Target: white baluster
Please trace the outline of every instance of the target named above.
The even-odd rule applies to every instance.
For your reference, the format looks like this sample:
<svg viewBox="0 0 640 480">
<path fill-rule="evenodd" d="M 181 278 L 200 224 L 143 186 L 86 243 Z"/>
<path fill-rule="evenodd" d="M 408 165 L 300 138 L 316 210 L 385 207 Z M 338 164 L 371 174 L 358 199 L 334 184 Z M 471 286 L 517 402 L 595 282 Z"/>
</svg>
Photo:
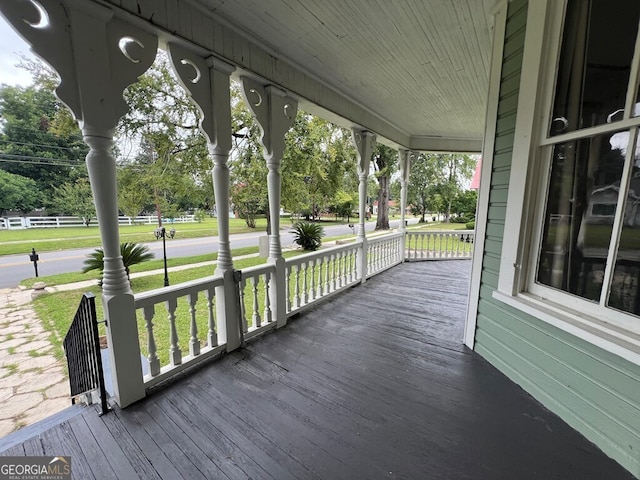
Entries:
<svg viewBox="0 0 640 480">
<path fill-rule="evenodd" d="M 252 320 L 253 328 L 257 328 L 261 326 L 261 317 L 259 311 L 259 306 L 258 291 L 260 279 L 258 275 L 252 278 L 253 310 Z"/>
<path fill-rule="evenodd" d="M 190 317 L 190 337 L 189 348 L 191 356 L 196 356 L 200 354 L 200 342 L 198 338 L 198 329 L 196 319 L 196 305 L 198 297 L 198 293 L 197 292 L 190 294 L 189 293 L 188 297 Z"/>
<path fill-rule="evenodd" d="M 292 267 L 291 266 L 287 266 L 285 271 L 286 293 L 286 311 L 287 313 L 291 312 L 291 308 L 292 304 L 291 299 L 291 291 L 290 287 L 291 275 L 291 271 Z"/>
<path fill-rule="evenodd" d="M 157 348 L 153 330 L 153 325 L 152 321 L 154 316 L 154 306 L 152 305 L 143 308 L 143 312 L 147 330 L 148 340 L 148 359 L 150 368 L 150 372 L 153 377 L 160 373 L 160 366 L 159 359 L 157 355 Z"/>
<path fill-rule="evenodd" d="M 350 258 L 349 267 L 349 281 L 350 283 L 356 280 L 356 278 L 354 274 L 354 270 L 355 272 L 357 268 L 356 264 L 357 262 L 357 254 L 353 251 L 352 254 Z"/>
<path fill-rule="evenodd" d="M 323 262 L 324 284 L 324 293 L 327 294 L 330 292 L 330 269 L 331 265 L 330 261 L 331 257 L 330 256 L 327 256 L 323 257 Z"/>
<path fill-rule="evenodd" d="M 310 280 L 311 278 L 310 285 L 310 294 L 311 300 L 314 300 L 316 297 L 315 282 L 316 284 L 316 261 L 312 259 L 313 260 L 310 260 L 311 269 Z"/>
<path fill-rule="evenodd" d="M 296 309 L 300 308 L 301 304 L 300 287 L 300 270 L 301 266 L 296 264 L 295 269 L 295 275 L 294 298 L 294 305 Z"/>
<path fill-rule="evenodd" d="M 218 345 L 214 312 L 214 306 L 213 304 L 215 296 L 215 289 L 207 289 L 205 293 L 207 301 L 208 321 L 208 325 L 207 342 L 209 347 L 211 348 Z"/>
<path fill-rule="evenodd" d="M 175 313 L 177 306 L 177 298 L 173 298 L 166 301 L 165 304 L 168 313 L 168 317 L 170 325 L 170 345 L 169 350 L 170 358 L 170 362 L 173 366 L 182 364 L 181 351 L 179 345 L 179 340 L 176 327 L 176 318 Z"/>
<path fill-rule="evenodd" d="M 248 328 L 248 323 L 246 315 L 245 296 L 246 283 L 246 279 L 244 277 L 240 282 L 239 286 L 240 298 L 241 320 L 243 332 L 247 334 Z"/>
<path fill-rule="evenodd" d="M 302 286 L 303 290 L 303 296 L 302 300 L 304 306 L 305 305 L 309 302 L 308 290 L 307 285 L 308 267 L 308 263 L 306 262 L 300 265 L 304 265 L 303 270 L 303 282 Z"/>
<path fill-rule="evenodd" d="M 336 255 L 332 254 L 331 253 L 330 259 L 331 271 L 330 290 L 331 292 L 335 291 L 336 287 Z"/>
<path fill-rule="evenodd" d="M 316 264 L 318 272 L 317 275 L 317 293 L 316 297 L 318 298 L 322 298 L 323 294 L 323 270 L 324 264 L 321 257 L 320 259 L 320 257 L 316 259 Z"/>
<path fill-rule="evenodd" d="M 269 292 L 271 281 L 271 276 L 270 272 L 265 272 L 265 285 L 264 289 L 265 293 L 265 305 L 263 317 L 266 323 L 270 323 L 272 320 L 272 313 L 271 309 Z M 287 290 L 287 301 L 289 301 L 288 288 Z M 288 278 L 287 280 L 287 286 L 288 284 Z"/>
</svg>

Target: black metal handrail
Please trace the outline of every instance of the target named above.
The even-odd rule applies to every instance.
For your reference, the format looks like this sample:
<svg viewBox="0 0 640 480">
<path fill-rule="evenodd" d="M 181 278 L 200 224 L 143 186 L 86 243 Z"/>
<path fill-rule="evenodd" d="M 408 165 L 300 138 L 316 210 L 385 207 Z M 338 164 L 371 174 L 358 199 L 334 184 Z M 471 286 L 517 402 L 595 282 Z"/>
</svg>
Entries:
<svg viewBox="0 0 640 480">
<path fill-rule="evenodd" d="M 84 294 L 72 323 L 66 335 L 63 343 L 68 365 L 69 380 L 71 390 L 72 404 L 74 404 L 77 396 L 98 390 L 101 400 L 102 414 L 109 412 L 105 386 L 104 375 L 100 350 L 98 326 L 95 304 L 95 295 L 89 292 Z"/>
</svg>

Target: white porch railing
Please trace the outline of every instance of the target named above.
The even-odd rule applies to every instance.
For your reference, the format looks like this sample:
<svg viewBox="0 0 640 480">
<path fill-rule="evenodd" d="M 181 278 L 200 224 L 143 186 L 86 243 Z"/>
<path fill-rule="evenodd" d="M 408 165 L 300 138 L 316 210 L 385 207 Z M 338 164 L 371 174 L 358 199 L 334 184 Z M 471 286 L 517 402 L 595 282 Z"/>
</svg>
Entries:
<svg viewBox="0 0 640 480">
<path fill-rule="evenodd" d="M 362 282 L 361 267 L 367 279 L 407 260 L 452 259 L 471 258 L 474 236 L 473 231 L 413 231 L 405 234 L 397 233 L 367 239 L 365 245 L 360 239 L 348 244 L 286 259 L 280 267 L 270 263 L 244 269 L 234 282 L 237 294 L 234 306 L 224 307 L 228 318 L 216 318 L 216 296 L 224 292 L 223 278 L 216 276 L 134 295 L 134 305 L 137 313 L 140 350 L 147 357 L 148 369 L 143 378 L 144 388 L 149 388 L 191 366 L 212 356 L 222 353 L 227 347 L 225 339 L 220 344 L 217 333 L 224 323 L 225 333 L 232 329 L 243 333 L 244 339 L 252 338 L 277 326 L 275 298 L 277 268 L 284 268 L 285 312 L 287 318 L 328 297 Z M 367 263 L 362 267 L 360 260 L 364 253 Z M 402 251 L 403 242 L 405 246 L 405 256 Z"/>
<path fill-rule="evenodd" d="M 295 314 L 317 301 L 360 282 L 357 274 L 356 259 L 357 253 L 363 243 L 358 241 L 346 245 L 325 249 L 291 258 L 286 260 L 285 275 L 287 289 L 286 298 L 287 303 L 286 307 L 287 317 Z"/>
<path fill-rule="evenodd" d="M 214 312 L 215 290 L 223 285 L 222 277 L 208 277 L 203 279 L 141 293 L 134 296 L 134 303 L 138 319 L 138 328 L 141 351 L 146 353 L 149 369 L 144 378 L 145 387 L 150 387 L 174 375 L 182 370 L 224 350 L 226 344 L 219 344 L 217 335 L 218 327 Z M 168 338 L 169 344 L 157 345 L 156 341 L 158 337 Z M 166 312 L 166 317 L 156 314 L 156 306 L 164 304 L 159 310 Z M 156 330 L 160 328 L 162 322 L 165 335 L 157 335 Z M 183 357 L 182 351 L 188 347 L 188 354 Z"/>
<path fill-rule="evenodd" d="M 240 282 L 240 314 L 242 325 L 242 329 L 245 340 L 258 335 L 269 329 L 273 328 L 276 324 L 272 315 L 270 295 L 271 282 L 275 277 L 275 265 L 269 264 L 265 264 L 242 270 L 242 278 Z"/>
<path fill-rule="evenodd" d="M 367 241 L 367 279 L 398 264 L 403 262 L 403 256 L 401 251 L 403 234 L 398 232 L 397 234 L 387 235 L 372 238 Z"/>
<path fill-rule="evenodd" d="M 405 257 L 406 261 L 456 259 L 471 258 L 473 251 L 473 244 L 475 239 L 474 230 L 460 230 L 456 231 L 408 231 L 406 235 L 405 244 Z"/>
</svg>

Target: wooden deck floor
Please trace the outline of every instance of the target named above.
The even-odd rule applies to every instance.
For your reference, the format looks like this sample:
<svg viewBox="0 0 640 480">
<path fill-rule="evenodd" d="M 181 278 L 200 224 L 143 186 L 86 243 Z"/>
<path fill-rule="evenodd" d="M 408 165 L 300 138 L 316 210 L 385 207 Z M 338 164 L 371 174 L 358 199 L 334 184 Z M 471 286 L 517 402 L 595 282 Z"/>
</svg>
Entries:
<svg viewBox="0 0 640 480">
<path fill-rule="evenodd" d="M 246 349 L 231 354 L 129 408 L 100 417 L 88 407 L 82 413 L 4 450 L 1 455 L 71 455 L 74 478 L 125 479 L 143 478 L 318 479 L 622 479 L 633 477 L 478 356 L 461 345 L 470 263 L 466 261 L 403 264 L 291 321 L 286 328 L 251 343 Z"/>
</svg>

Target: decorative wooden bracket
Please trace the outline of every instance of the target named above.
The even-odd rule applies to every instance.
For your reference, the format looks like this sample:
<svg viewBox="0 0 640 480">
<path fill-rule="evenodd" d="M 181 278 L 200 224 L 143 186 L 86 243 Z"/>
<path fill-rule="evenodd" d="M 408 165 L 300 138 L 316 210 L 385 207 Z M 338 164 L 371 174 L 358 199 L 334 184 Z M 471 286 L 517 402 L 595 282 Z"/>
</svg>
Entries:
<svg viewBox="0 0 640 480">
<path fill-rule="evenodd" d="M 49 64 L 60 76 L 61 82 L 56 91 L 57 97 L 69 107 L 85 134 L 102 134 L 113 131 L 120 118 L 129 109 L 122 95 L 123 90 L 147 70 L 155 59 L 158 43 L 157 37 L 113 16 L 113 11 L 96 3 L 77 0 L 58 1 L 52 0 L 19 0 L 1 3 L 0 10 L 11 25 L 31 46 L 31 50 Z"/>
<path fill-rule="evenodd" d="M 241 77 L 243 94 L 246 102 L 251 110 L 259 125 L 261 133 L 260 141 L 264 150 L 264 155 L 267 163 L 276 162 L 278 166 L 283 155 L 285 146 L 284 137 L 296 118 L 298 103 L 294 98 L 287 96 L 287 93 L 273 86 L 264 86 L 249 77 Z"/>
<path fill-rule="evenodd" d="M 180 45 L 169 42 L 167 48 L 173 68 L 183 86 L 197 106 L 201 113 L 200 124 L 201 129 L 208 138 L 211 147 L 228 153 L 231 149 L 231 133 L 230 87 L 229 76 L 236 68 L 214 57 L 205 58 Z"/>
<path fill-rule="evenodd" d="M 352 131 L 352 139 L 358 153 L 358 174 L 359 178 L 368 177 L 371 156 L 376 143 L 376 136 L 374 133 L 364 130 L 353 128 Z"/>
</svg>

